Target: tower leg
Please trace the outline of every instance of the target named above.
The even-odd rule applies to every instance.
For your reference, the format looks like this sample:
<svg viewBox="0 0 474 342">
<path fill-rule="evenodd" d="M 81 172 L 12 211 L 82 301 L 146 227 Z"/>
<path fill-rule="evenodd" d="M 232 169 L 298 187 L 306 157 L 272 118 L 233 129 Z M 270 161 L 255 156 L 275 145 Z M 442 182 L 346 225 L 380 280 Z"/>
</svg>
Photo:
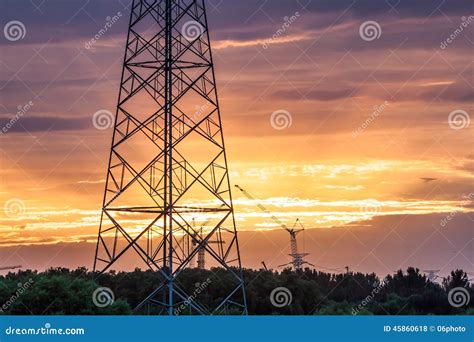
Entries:
<svg viewBox="0 0 474 342">
<path fill-rule="evenodd" d="M 182 305 L 186 305 L 186 312 L 193 314 L 245 314 L 247 309 L 224 140 L 204 0 L 134 0 L 132 4 L 114 131 L 107 175 L 94 267 L 98 274 L 129 264 L 131 268 L 142 267 L 156 272 L 156 283 L 152 292 L 138 305 L 137 310 L 148 309 L 151 313 L 172 315 L 181 313 Z M 196 283 L 190 284 L 184 276 L 192 261 L 200 253 L 205 255 L 211 267 L 218 267 L 214 272 L 201 272 L 200 286 L 207 286 L 196 291 Z M 202 294 L 207 291 L 211 294 L 218 278 L 223 278 L 228 295 L 216 300 Z M 195 229 L 196 225 L 204 227 L 200 235 Z M 188 240 L 187 248 L 180 242 Z"/>
</svg>

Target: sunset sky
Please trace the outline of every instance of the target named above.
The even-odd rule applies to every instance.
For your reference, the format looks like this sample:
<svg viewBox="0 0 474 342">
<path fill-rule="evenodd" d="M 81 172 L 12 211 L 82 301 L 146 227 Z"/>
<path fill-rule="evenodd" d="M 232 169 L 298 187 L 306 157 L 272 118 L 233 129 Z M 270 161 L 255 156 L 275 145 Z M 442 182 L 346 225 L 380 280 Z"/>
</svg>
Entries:
<svg viewBox="0 0 474 342">
<path fill-rule="evenodd" d="M 339 268 L 351 262 L 334 256 L 326 259 L 321 250 L 350 258 L 351 240 L 337 244 L 343 231 L 368 244 L 364 248 L 354 241 L 353 248 L 372 250 L 383 267 L 374 267 L 384 273 L 397 266 L 393 252 L 403 250 L 406 257 L 437 235 L 437 242 L 421 256 L 401 262 L 429 267 L 436 253 L 446 253 L 433 267 L 473 269 L 474 175 L 474 82 L 473 75 L 474 13 L 472 4 L 464 0 L 431 1 L 309 0 L 208 0 L 207 5 L 217 81 L 232 184 L 242 185 L 256 200 L 252 202 L 235 189 L 233 194 L 238 230 L 242 232 L 243 266 L 256 267 L 277 248 L 280 258 L 270 266 L 287 261 L 287 238 L 270 218 L 255 205 L 261 204 L 290 226 L 298 217 L 308 229 L 304 247 L 314 263 Z M 1 27 L 14 20 L 24 24 L 24 38 L 12 41 L 0 35 L 0 137 L 0 206 L 6 210 L 0 211 L 0 265 L 18 263 L 40 268 L 33 260 L 43 253 L 44 264 L 50 259 L 48 246 L 60 244 L 64 250 L 81 243 L 88 252 L 81 260 L 92 263 L 92 251 L 97 235 L 112 129 L 99 130 L 93 126 L 93 114 L 103 110 L 115 112 L 129 13 L 129 1 L 97 0 L 44 1 L 0 1 Z M 418 236 L 418 242 L 398 242 L 374 253 L 375 248 L 397 229 Z M 108 19 L 120 12 L 120 18 L 99 40 L 87 47 Z M 360 28 L 372 21 L 379 25 L 378 38 L 365 37 Z M 50 265 L 68 265 L 76 252 L 64 255 Z M 272 236 L 272 242 L 259 255 L 258 242 Z M 361 232 L 371 231 L 378 239 L 364 240 Z"/>
</svg>

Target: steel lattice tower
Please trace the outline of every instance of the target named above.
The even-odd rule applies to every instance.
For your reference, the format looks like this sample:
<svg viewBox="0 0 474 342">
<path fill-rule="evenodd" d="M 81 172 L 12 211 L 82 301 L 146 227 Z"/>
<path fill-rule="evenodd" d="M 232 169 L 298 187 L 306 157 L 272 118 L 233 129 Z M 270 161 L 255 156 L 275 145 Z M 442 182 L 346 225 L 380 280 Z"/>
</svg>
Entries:
<svg viewBox="0 0 474 342">
<path fill-rule="evenodd" d="M 133 0 L 130 19 L 117 109 L 94 266 L 94 270 L 99 276 L 130 256 L 158 274 L 160 280 L 153 291 L 138 305 L 137 310 L 147 309 L 151 313 L 174 315 L 184 311 L 191 314 L 247 314 L 247 309 L 230 185 L 204 0 Z M 229 293 L 219 293 L 217 301 L 203 305 L 196 291 L 196 283 L 189 284 L 182 281 L 182 275 L 203 248 L 213 269 L 214 278 L 198 280 L 201 288 L 211 281 L 224 280 Z"/>
</svg>

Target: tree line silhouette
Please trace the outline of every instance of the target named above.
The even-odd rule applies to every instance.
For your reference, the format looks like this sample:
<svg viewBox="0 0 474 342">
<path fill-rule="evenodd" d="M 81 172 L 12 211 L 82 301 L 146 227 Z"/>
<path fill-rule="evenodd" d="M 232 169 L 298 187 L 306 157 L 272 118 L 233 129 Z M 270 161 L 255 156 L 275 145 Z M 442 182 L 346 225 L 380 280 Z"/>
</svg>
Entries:
<svg viewBox="0 0 474 342">
<path fill-rule="evenodd" d="M 431 281 L 416 268 L 409 268 L 405 271 L 401 270 L 380 280 L 377 275 L 348 272 L 343 274 L 330 274 L 307 268 L 301 272 L 288 269 L 281 271 L 244 269 L 243 273 L 246 284 L 247 302 L 250 315 L 432 315 L 474 314 L 474 287 L 463 270 L 454 270 L 440 283 Z M 160 273 L 138 270 L 131 272 L 112 272 L 102 275 L 97 283 L 93 280 L 94 275 L 85 268 L 71 270 L 64 268 L 53 268 L 41 273 L 29 270 L 9 273 L 0 277 L 0 314 L 19 315 L 112 315 L 125 315 L 134 314 L 133 310 L 155 287 L 160 280 Z M 180 277 L 183 285 L 189 287 L 200 286 L 198 297 L 199 302 L 210 307 L 222 297 L 234 284 L 230 274 L 216 267 L 210 270 L 186 269 Z M 110 306 L 99 307 L 92 301 L 92 295 L 98 287 L 109 287 L 114 293 L 114 302 Z M 451 290 L 461 288 L 468 294 L 467 303 L 461 307 L 451 306 L 448 296 Z M 285 288 L 290 297 L 283 307 L 275 306 L 272 300 L 272 291 L 279 288 Z M 206 286 L 199 285 L 205 279 L 210 279 Z M 185 309 L 178 313 L 184 315 L 189 314 Z"/>
</svg>

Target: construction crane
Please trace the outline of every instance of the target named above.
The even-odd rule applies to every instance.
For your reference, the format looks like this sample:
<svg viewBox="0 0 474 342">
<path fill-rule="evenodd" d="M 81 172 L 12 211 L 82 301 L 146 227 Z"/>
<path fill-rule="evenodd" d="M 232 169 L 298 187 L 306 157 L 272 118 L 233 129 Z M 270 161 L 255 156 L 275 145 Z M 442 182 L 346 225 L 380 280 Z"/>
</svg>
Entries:
<svg viewBox="0 0 474 342">
<path fill-rule="evenodd" d="M 16 265 L 14 266 L 6 266 L 0 267 L 0 271 L 6 270 L 19 269 L 23 267 L 20 265 Z"/>
<path fill-rule="evenodd" d="M 297 234 L 305 230 L 298 217 L 291 229 L 285 228 L 290 235 L 290 241 L 291 253 L 289 254 L 292 258 L 292 261 L 286 264 L 280 265 L 278 267 L 283 267 L 288 265 L 292 265 L 296 270 L 301 270 L 303 265 L 306 264 L 313 266 L 314 265 L 304 260 L 305 255 L 306 257 L 310 253 L 299 253 L 297 245 Z M 298 230 L 296 227 L 299 223 L 300 227 Z"/>
<path fill-rule="evenodd" d="M 273 221 L 285 230 L 290 234 L 290 247 L 291 253 L 289 254 L 292 258 L 292 261 L 286 264 L 280 265 L 277 267 L 283 267 L 288 265 L 292 265 L 295 270 L 301 270 L 303 265 L 306 264 L 310 265 L 314 267 L 314 265 L 304 260 L 304 258 L 310 253 L 299 253 L 297 243 L 297 234 L 304 230 L 304 227 L 299 219 L 297 219 L 292 228 L 289 228 L 266 208 L 261 204 L 257 202 L 257 207 L 266 213 L 270 215 Z M 249 199 L 255 201 L 255 198 L 251 195 L 248 192 L 238 185 L 234 185 Z M 296 227 L 299 226 L 299 228 Z"/>
<path fill-rule="evenodd" d="M 423 272 L 427 273 L 428 280 L 432 282 L 433 282 L 440 277 L 436 274 L 441 271 L 439 270 L 423 270 Z"/>
</svg>

